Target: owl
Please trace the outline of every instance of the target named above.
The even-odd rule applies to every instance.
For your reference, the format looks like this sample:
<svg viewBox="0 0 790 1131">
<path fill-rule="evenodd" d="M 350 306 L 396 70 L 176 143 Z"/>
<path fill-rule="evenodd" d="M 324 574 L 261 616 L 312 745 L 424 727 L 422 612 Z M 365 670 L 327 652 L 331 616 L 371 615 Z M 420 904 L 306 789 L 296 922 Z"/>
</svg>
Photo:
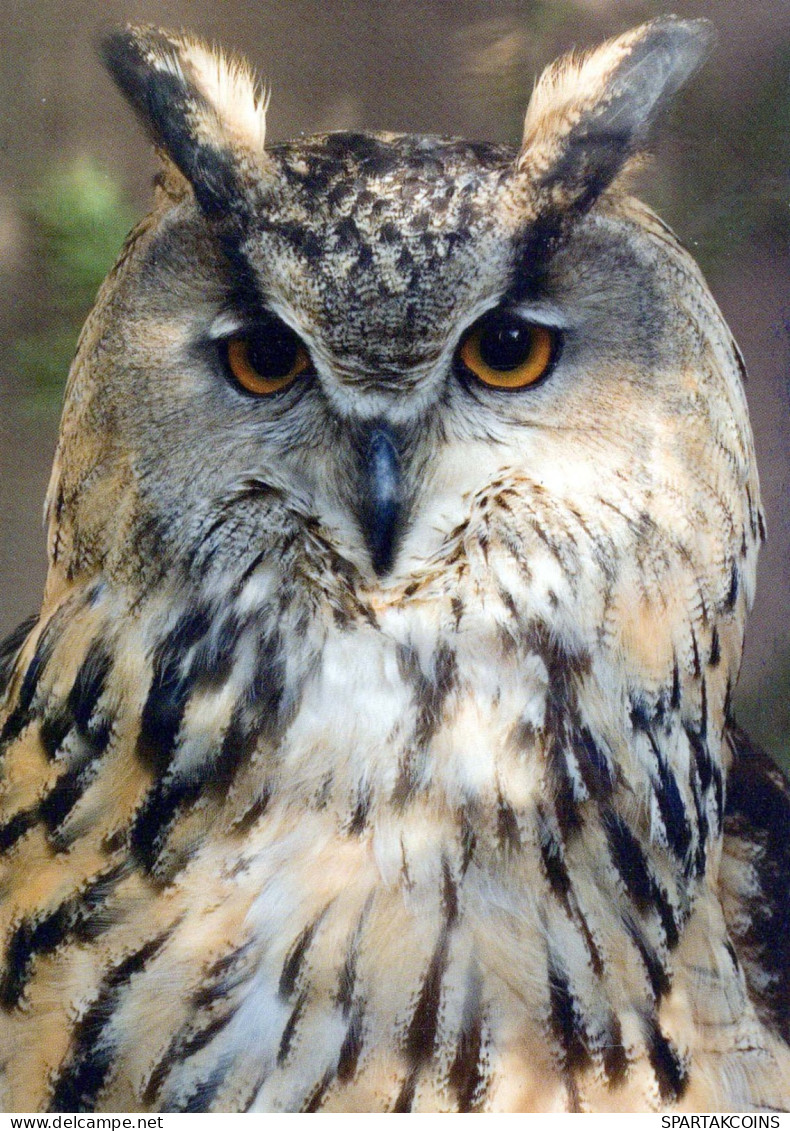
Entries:
<svg viewBox="0 0 790 1131">
<path fill-rule="evenodd" d="M 551 67 L 534 88 L 519 150 L 444 137 L 340 132 L 265 148 L 265 99 L 247 67 L 184 36 L 136 26 L 108 37 L 103 58 L 160 152 L 154 211 L 131 234 L 84 328 L 69 380 L 47 506 L 49 570 L 41 613 L 7 640 L 2 652 L 0 840 L 0 1096 L 7 1111 L 778 1111 L 790 1106 L 790 788 L 733 722 L 731 706 L 764 527 L 739 351 L 694 262 L 656 215 L 628 195 L 627 178 L 664 106 L 708 53 L 709 25 L 667 16 Z"/>
</svg>

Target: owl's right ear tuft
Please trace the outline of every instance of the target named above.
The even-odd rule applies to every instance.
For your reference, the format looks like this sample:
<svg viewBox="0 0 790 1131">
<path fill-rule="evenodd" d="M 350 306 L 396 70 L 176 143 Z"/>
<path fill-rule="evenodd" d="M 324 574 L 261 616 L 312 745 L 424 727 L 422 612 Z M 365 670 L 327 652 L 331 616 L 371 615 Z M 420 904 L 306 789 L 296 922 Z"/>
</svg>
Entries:
<svg viewBox="0 0 790 1131">
<path fill-rule="evenodd" d="M 210 217 L 242 212 L 248 195 L 246 181 L 252 168 L 262 170 L 267 163 L 264 152 L 266 100 L 248 67 L 193 39 L 149 27 L 131 27 L 106 35 L 100 46 L 101 58 L 116 83 L 131 104 L 153 140 L 187 178 L 204 213 Z"/>
<path fill-rule="evenodd" d="M 566 215 L 584 213 L 648 142 L 653 126 L 671 99 L 706 58 L 714 41 L 712 25 L 705 19 L 687 20 L 665 15 L 605 43 L 584 56 L 566 56 L 545 71 L 535 89 L 526 114 L 522 144 L 516 168 L 517 175 L 537 200 L 537 206 L 563 211 Z"/>
</svg>

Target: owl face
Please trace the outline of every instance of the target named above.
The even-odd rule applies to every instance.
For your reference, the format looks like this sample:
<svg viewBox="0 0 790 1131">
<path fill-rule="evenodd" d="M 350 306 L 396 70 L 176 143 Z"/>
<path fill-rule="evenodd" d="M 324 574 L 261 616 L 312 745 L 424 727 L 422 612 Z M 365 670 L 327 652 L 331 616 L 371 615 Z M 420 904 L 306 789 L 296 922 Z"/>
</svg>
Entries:
<svg viewBox="0 0 790 1131">
<path fill-rule="evenodd" d="M 479 404 L 463 384 L 457 356 L 461 339 L 481 316 L 499 307 L 518 316 L 514 302 L 498 303 L 513 276 L 514 242 L 494 208 L 498 185 L 514 155 L 496 149 L 430 139 L 340 134 L 271 150 L 276 186 L 245 224 L 234 255 L 226 256 L 191 197 L 171 209 L 123 280 L 123 296 L 139 318 L 118 351 L 118 375 L 106 383 L 106 396 L 119 389 L 115 414 L 124 444 L 138 432 L 144 461 L 143 439 L 158 433 L 157 451 L 168 448 L 173 459 L 145 462 L 144 479 L 154 500 L 171 499 L 163 524 L 174 533 L 181 514 L 211 516 L 251 480 L 260 485 L 263 525 L 274 499 L 286 499 L 305 516 L 314 516 L 338 550 L 363 573 L 386 574 L 394 567 L 398 546 L 417 513 L 417 499 L 448 442 L 491 430 L 473 423 Z M 126 393 L 130 365 L 139 394 L 130 406 Z M 386 507 L 392 509 L 391 533 L 382 533 Z M 195 531 L 182 531 L 188 548 Z M 520 332 L 529 346 L 528 322 Z M 171 428 L 179 420 L 177 445 Z"/>
<path fill-rule="evenodd" d="M 100 561 L 105 572 L 145 571 L 157 556 L 202 583 L 215 572 L 224 585 L 282 546 L 301 546 L 306 561 L 340 562 L 366 590 L 400 592 L 449 556 L 459 535 L 487 540 L 491 523 L 528 558 L 548 541 L 568 559 L 543 594 L 554 603 L 562 580 L 568 619 L 591 626 L 620 559 L 636 565 L 635 588 L 669 585 L 679 558 L 693 562 L 708 601 L 722 603 L 757 523 L 757 490 L 736 351 L 694 265 L 655 216 L 625 195 L 618 179 L 664 101 L 699 60 L 706 37 L 698 25 L 668 19 L 601 48 L 584 67 L 551 70 L 532 96 L 521 151 L 442 138 L 340 133 L 262 149 L 262 111 L 250 80 L 190 43 L 148 31 L 124 33 L 108 45 L 109 67 L 168 155 L 159 211 L 137 231 L 85 335 L 70 387 L 50 510 L 59 516 L 56 551 L 68 546 L 73 571 Z M 585 513 L 609 515 L 586 533 L 584 551 L 569 531 Z M 69 433 L 80 430 L 80 451 L 69 448 Z M 711 508 L 724 520 L 708 533 Z"/>
<path fill-rule="evenodd" d="M 242 269 L 223 255 L 195 204 L 189 198 L 173 208 L 125 277 L 121 297 L 135 313 L 101 393 L 126 447 L 131 439 L 137 475 L 148 502 L 163 504 L 162 526 L 175 536 L 183 517 L 211 519 L 248 482 L 260 484 L 263 522 L 273 497 L 285 498 L 319 520 L 329 539 L 360 571 L 385 577 L 411 568 L 399 553 L 409 540 L 436 547 L 461 518 L 471 492 L 481 491 L 504 469 L 548 483 L 559 469 L 580 490 L 606 473 L 632 469 L 634 435 L 647 465 L 655 456 L 661 417 L 666 417 L 684 351 L 693 351 L 690 321 L 655 275 L 673 268 L 667 252 L 637 244 L 638 222 L 621 207 L 587 217 L 550 261 L 524 248 L 530 236 L 511 229 L 503 183 L 516 154 L 424 139 L 352 137 L 340 134 L 275 150 L 284 188 L 255 217 L 241 245 Z M 370 518 L 389 482 L 396 512 L 388 548 L 378 556 Z M 534 374 L 519 378 L 542 331 L 549 341 Z M 181 534 L 188 550 L 195 531 L 186 527 Z M 274 377 L 256 385 L 255 368 Z M 246 349 L 246 375 L 237 352 Z"/>
</svg>

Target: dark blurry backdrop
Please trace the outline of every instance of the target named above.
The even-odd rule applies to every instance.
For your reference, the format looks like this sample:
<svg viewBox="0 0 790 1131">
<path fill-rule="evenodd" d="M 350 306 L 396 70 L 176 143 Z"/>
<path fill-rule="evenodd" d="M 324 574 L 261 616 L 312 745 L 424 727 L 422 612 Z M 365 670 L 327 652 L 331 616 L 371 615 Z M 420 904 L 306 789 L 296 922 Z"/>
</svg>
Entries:
<svg viewBox="0 0 790 1131">
<path fill-rule="evenodd" d="M 253 0 L 4 0 L 0 82 L 0 635 L 37 608 L 46 571 L 41 509 L 55 441 L 59 401 L 78 327 L 127 227 L 147 206 L 154 163 L 138 126 L 96 61 L 94 46 L 104 28 L 131 20 L 186 28 L 248 55 L 272 89 L 268 136 L 273 141 L 299 133 L 354 127 L 447 133 L 516 144 L 533 79 L 543 66 L 572 45 L 585 46 L 673 8 L 673 4 L 626 0 Z M 757 604 L 751 618 L 738 701 L 739 714 L 774 754 L 790 762 L 790 508 L 787 501 L 790 466 L 790 3 L 786 0 L 677 0 L 677 15 L 711 17 L 720 33 L 716 54 L 684 94 L 654 148 L 655 160 L 641 177 L 641 194 L 660 212 L 697 256 L 745 354 L 750 377 L 747 388 L 761 469 L 770 540 L 762 556 Z"/>
</svg>

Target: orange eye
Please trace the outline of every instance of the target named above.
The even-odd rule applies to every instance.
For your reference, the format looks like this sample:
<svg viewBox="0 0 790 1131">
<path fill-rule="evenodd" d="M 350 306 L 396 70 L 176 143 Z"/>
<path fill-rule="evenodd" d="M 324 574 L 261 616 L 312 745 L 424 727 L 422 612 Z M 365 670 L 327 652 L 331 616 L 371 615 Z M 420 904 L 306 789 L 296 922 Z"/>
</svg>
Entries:
<svg viewBox="0 0 790 1131">
<path fill-rule="evenodd" d="M 557 333 L 543 326 L 527 322 L 514 314 L 499 312 L 485 317 L 473 327 L 462 342 L 458 356 L 465 369 L 483 383 L 491 387 L 509 390 L 518 390 L 532 385 L 547 373 L 556 357 L 557 347 Z"/>
<path fill-rule="evenodd" d="M 274 321 L 250 333 L 229 338 L 225 344 L 228 366 L 234 379 L 246 392 L 258 396 L 270 395 L 286 388 L 301 374 L 310 368 L 310 358 L 306 348 L 294 332 L 282 323 Z"/>
</svg>

